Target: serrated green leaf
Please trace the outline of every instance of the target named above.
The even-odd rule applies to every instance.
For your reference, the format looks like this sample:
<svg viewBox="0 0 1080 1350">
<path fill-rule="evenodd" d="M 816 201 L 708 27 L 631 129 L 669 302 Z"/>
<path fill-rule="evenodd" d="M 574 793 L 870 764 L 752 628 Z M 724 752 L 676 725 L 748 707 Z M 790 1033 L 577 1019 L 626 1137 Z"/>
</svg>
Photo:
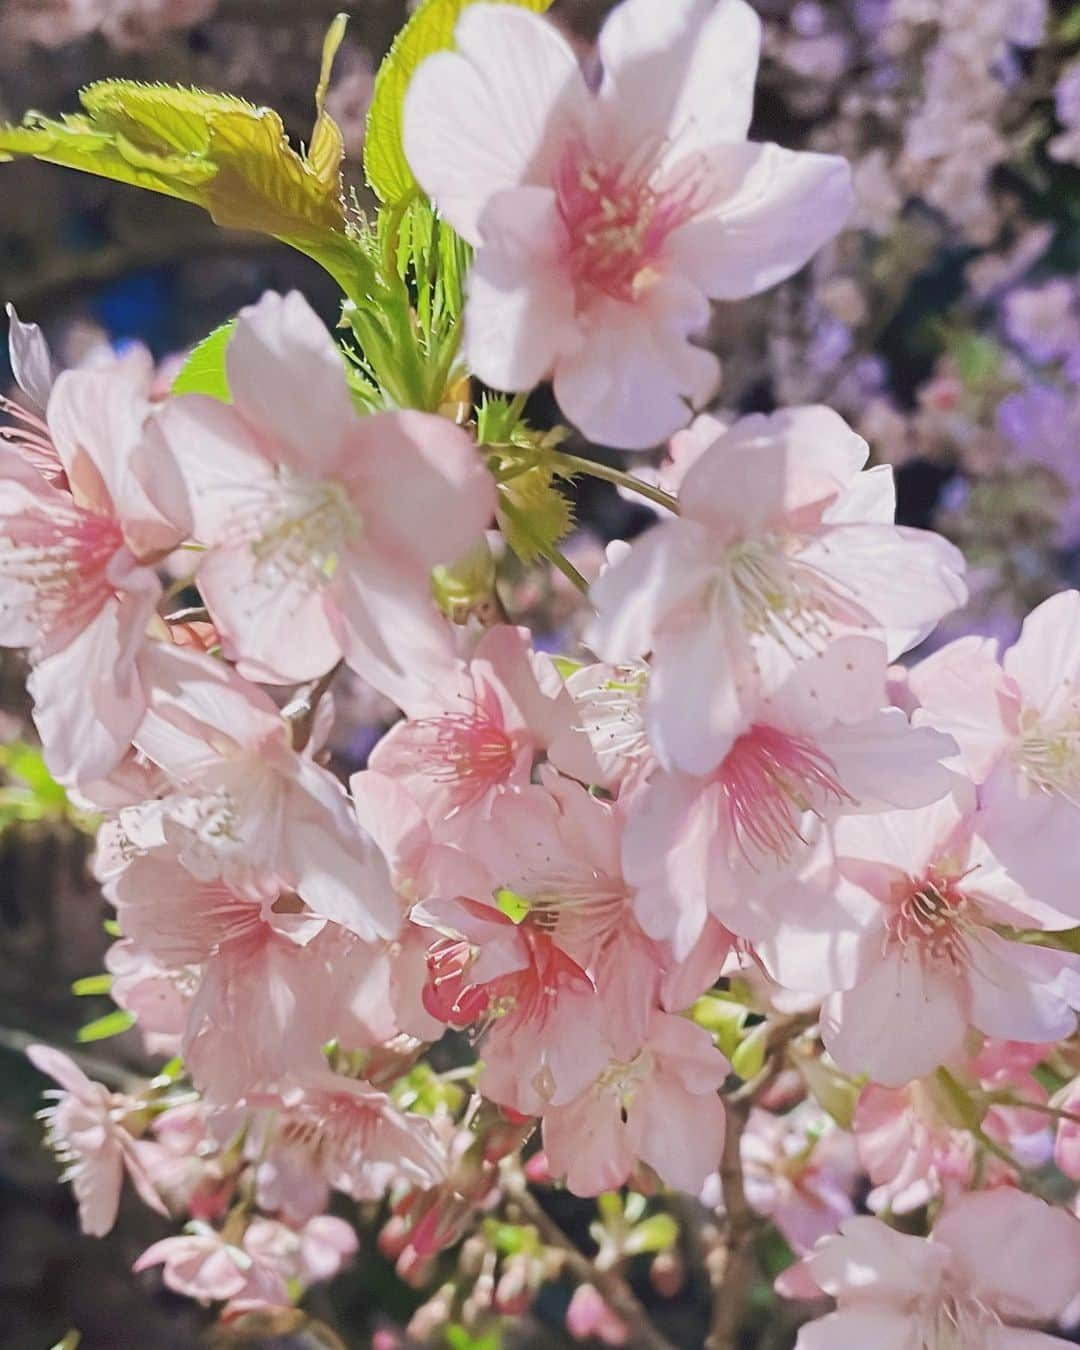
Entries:
<svg viewBox="0 0 1080 1350">
<path fill-rule="evenodd" d="M 214 330 L 191 350 L 173 383 L 171 392 L 175 395 L 186 394 L 202 394 L 227 403 L 231 400 L 225 360 L 227 347 L 236 326 L 236 321 L 232 320 Z"/>
<path fill-rule="evenodd" d="M 93 1042 L 117 1036 L 131 1028 L 135 1022 L 134 1014 L 122 1009 L 117 1009 L 81 1027 L 77 1033 L 77 1040 L 83 1043 Z"/>
<path fill-rule="evenodd" d="M 424 0 L 397 36 L 376 75 L 372 100 L 367 117 L 364 159 L 365 175 L 371 188 L 383 202 L 393 205 L 406 201 L 418 191 L 418 186 L 406 159 L 403 146 L 403 108 L 408 85 L 421 62 L 433 53 L 452 48 L 454 31 L 461 13 L 472 0 Z M 540 14 L 550 7 L 552 0 L 506 0 L 520 7 Z"/>
<path fill-rule="evenodd" d="M 317 153 L 304 155 L 291 148 L 280 115 L 235 96 L 179 87 L 122 80 L 97 81 L 80 92 L 82 112 L 55 119 L 29 112 L 21 126 L 0 127 L 0 159 L 28 156 L 165 194 L 205 208 L 218 225 L 269 234 L 317 259 L 347 288 L 357 251 L 348 237 L 336 145 L 341 138 L 321 103 L 326 70 L 324 61 L 313 144 Z M 326 41 L 330 59 L 341 36 L 337 23 Z"/>
<path fill-rule="evenodd" d="M 107 973 L 102 973 L 81 978 L 73 982 L 71 986 L 72 992 L 78 996 L 102 995 L 109 993 L 112 986 L 113 976 Z"/>
<path fill-rule="evenodd" d="M 499 485 L 498 522 L 508 544 L 521 561 L 528 564 L 542 558 L 572 531 L 574 524 L 574 506 L 555 484 L 553 470 L 543 465 L 537 465 Z"/>
</svg>

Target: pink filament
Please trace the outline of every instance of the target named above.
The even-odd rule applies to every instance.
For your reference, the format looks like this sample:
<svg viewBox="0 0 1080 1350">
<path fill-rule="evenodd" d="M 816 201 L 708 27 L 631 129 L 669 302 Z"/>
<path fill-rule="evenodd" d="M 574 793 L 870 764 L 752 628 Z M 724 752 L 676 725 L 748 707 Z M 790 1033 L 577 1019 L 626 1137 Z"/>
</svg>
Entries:
<svg viewBox="0 0 1080 1350">
<path fill-rule="evenodd" d="M 482 798 L 490 788 L 506 781 L 513 770 L 515 762 L 514 746 L 506 732 L 479 711 L 473 713 L 451 714 L 418 720 L 403 727 L 401 752 L 408 768 L 450 788 L 457 808 L 469 805 Z"/>
<path fill-rule="evenodd" d="M 800 817 L 808 810 L 820 815 L 830 806 L 852 800 L 839 781 L 834 764 L 813 742 L 766 725 L 754 724 L 748 732 L 738 738 L 720 767 L 718 781 L 726 808 L 729 828 L 741 851 L 749 858 L 749 850 L 770 854 L 781 860 L 789 856 L 794 845 L 804 839 L 800 832 Z"/>
<path fill-rule="evenodd" d="M 666 183 L 657 183 L 656 152 L 647 149 L 627 163 L 603 164 L 579 140 L 568 144 L 556 173 L 555 184 L 559 211 L 567 233 L 566 260 L 579 291 L 600 293 L 625 303 L 637 299 L 641 278 L 657 266 L 668 236 L 697 212 L 700 204 L 701 173 L 695 168 Z"/>
</svg>

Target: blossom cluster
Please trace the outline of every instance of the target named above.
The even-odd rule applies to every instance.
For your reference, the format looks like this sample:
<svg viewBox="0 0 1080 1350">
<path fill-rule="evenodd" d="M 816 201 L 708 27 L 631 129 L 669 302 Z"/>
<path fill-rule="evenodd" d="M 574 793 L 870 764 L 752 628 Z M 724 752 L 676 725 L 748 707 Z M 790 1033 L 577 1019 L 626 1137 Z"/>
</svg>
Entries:
<svg viewBox="0 0 1080 1350">
<path fill-rule="evenodd" d="M 1017 1186 L 1046 1164 L 1079 1181 L 1075 832 L 1080 816 L 1080 592 L 1063 591 L 1032 610 L 1008 651 L 977 635 L 915 651 L 969 597 L 963 555 L 941 535 L 897 524 L 894 475 L 839 413 L 817 402 L 738 417 L 706 413 L 721 372 L 699 338 L 716 303 L 757 295 L 796 273 L 848 223 L 856 198 L 845 159 L 747 140 L 762 27 L 745 0 L 625 0 L 608 17 L 589 68 L 552 24 L 516 4 L 466 5 L 449 49 L 420 64 L 402 106 L 404 152 L 422 194 L 470 252 L 460 352 L 432 409 L 367 397 L 382 360 L 371 343 L 361 375 L 300 294 L 268 294 L 238 315 L 221 346 L 227 394 L 163 391 L 141 352 L 57 374 L 40 332 L 12 316 L 11 359 L 23 394 L 0 437 L 0 642 L 28 650 L 35 721 L 50 769 L 74 799 L 102 815 L 94 866 L 120 935 L 108 958 L 113 998 L 170 1066 L 148 1085 L 113 1092 L 52 1047 L 30 1055 L 60 1086 L 45 1116 L 92 1235 L 112 1227 L 125 1174 L 147 1205 L 188 1225 L 141 1256 L 176 1292 L 221 1305 L 225 1322 L 291 1308 L 299 1289 L 334 1276 L 357 1248 L 352 1227 L 327 1212 L 331 1193 L 390 1206 L 380 1242 L 409 1279 L 537 1182 L 593 1197 L 621 1188 L 684 1190 L 735 1224 L 732 1151 L 753 1209 L 773 1222 L 799 1260 L 780 1277 L 784 1294 L 836 1298 L 837 1309 L 799 1331 L 802 1350 L 879 1345 L 1050 1346 L 1080 1277 L 1080 1221 Z M 635 539 L 614 541 L 590 587 L 582 650 L 552 656 L 494 591 L 446 604 L 448 579 L 487 574 L 495 533 L 578 577 L 545 526 L 557 479 L 591 472 L 526 421 L 526 398 L 548 380 L 563 416 L 591 440 L 633 453 L 670 441 L 658 473 L 615 477 L 653 502 L 657 519 Z M 327 764 L 336 681 L 347 673 L 398 712 L 346 789 Z M 497 1307 L 520 1312 L 547 1276 L 541 1255 L 516 1249 L 502 1266 Z M 575 1309 L 581 1333 L 626 1339 L 625 1306 L 592 1311 L 585 1293 Z M 436 1043 L 472 1046 L 466 1070 L 437 1071 L 424 1056 Z M 887 1219 L 927 1208 L 930 1238 L 897 1231 Z M 869 1214 L 855 1214 L 858 1175 L 870 1177 Z"/>
</svg>

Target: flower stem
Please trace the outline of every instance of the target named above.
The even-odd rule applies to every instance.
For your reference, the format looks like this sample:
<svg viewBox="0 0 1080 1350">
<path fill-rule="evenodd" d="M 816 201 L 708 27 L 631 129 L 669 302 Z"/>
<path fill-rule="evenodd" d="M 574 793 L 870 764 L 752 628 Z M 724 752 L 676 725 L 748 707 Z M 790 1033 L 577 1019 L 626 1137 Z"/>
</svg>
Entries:
<svg viewBox="0 0 1080 1350">
<path fill-rule="evenodd" d="M 523 1218 L 536 1229 L 544 1245 L 559 1252 L 567 1269 L 581 1281 L 592 1285 L 624 1323 L 631 1338 L 628 1344 L 640 1346 L 644 1350 L 674 1350 L 672 1343 L 655 1327 L 645 1309 L 617 1269 L 601 1269 L 573 1244 L 570 1239 L 547 1213 L 529 1189 L 523 1178 L 518 1178 L 511 1190 L 512 1197 Z"/>
<path fill-rule="evenodd" d="M 644 497 L 674 514 L 678 514 L 680 509 L 676 497 L 612 466 L 561 451 L 552 451 L 549 456 L 554 468 L 564 470 L 573 475 L 586 475 L 609 482 Z"/>
</svg>

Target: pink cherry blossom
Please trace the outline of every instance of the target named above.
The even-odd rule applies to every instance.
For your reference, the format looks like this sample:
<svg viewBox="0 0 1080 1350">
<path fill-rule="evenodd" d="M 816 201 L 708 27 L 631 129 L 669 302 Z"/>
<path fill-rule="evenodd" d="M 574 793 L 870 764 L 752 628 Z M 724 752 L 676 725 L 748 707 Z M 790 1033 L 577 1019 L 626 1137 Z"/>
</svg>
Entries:
<svg viewBox="0 0 1080 1350">
<path fill-rule="evenodd" d="M 773 936 L 782 915 L 798 920 L 786 891 L 809 856 L 821 824 L 853 811 L 878 811 L 926 804 L 947 793 L 950 777 L 940 762 L 955 743 L 929 728 L 912 729 L 899 709 L 884 707 L 885 649 L 872 638 L 838 638 L 816 659 L 798 664 L 773 694 L 746 701 L 742 724 L 733 726 L 728 750 L 713 771 L 699 776 L 676 771 L 657 772 L 631 802 L 623 852 L 625 875 L 637 888 L 636 913 L 651 937 L 672 940 L 676 958 L 685 958 L 710 913 L 738 936 L 754 939 Z M 842 915 L 836 910 L 832 920 L 842 929 Z"/>
<path fill-rule="evenodd" d="M 1002 1189 L 966 1195 L 950 1204 L 936 1223 L 930 1242 L 893 1231 L 879 1220 L 860 1216 L 844 1222 L 838 1235 L 823 1239 L 808 1260 L 810 1274 L 819 1286 L 837 1299 L 839 1310 L 800 1329 L 796 1350 L 910 1350 L 917 1346 L 953 1345 L 959 1350 L 1041 1350 L 1068 1344 L 1064 1340 L 1011 1325 L 1050 1321 L 1062 1311 L 1075 1290 L 1080 1261 L 1080 1224 L 1067 1214 L 1017 1190 Z"/>
<path fill-rule="evenodd" d="M 940 537 L 892 524 L 895 492 L 887 466 L 860 472 L 868 453 L 864 443 L 829 409 L 815 407 L 741 419 L 696 460 L 685 477 L 680 494 L 681 517 L 660 523 L 641 537 L 590 588 L 598 613 L 586 633 L 589 644 L 606 662 L 628 661 L 652 652 L 648 708 L 649 737 L 662 764 L 701 774 L 716 766 L 740 731 L 761 686 L 775 683 L 793 664 L 811 661 L 844 633 L 863 633 L 886 641 L 891 658 L 915 643 L 966 596 L 961 555 Z"/>
<path fill-rule="evenodd" d="M 168 1237 L 152 1245 L 134 1263 L 133 1270 L 140 1272 L 161 1264 L 164 1284 L 177 1293 L 204 1302 L 223 1302 L 242 1299 L 248 1307 L 288 1307 L 292 1304 L 278 1261 L 266 1260 L 266 1252 L 248 1250 L 247 1231 L 237 1246 L 204 1223 L 195 1222 L 190 1233 Z"/>
<path fill-rule="evenodd" d="M 421 678 L 403 700 L 408 717 L 394 726 L 373 751 L 368 761 L 372 769 L 401 783 L 421 809 L 436 842 L 466 843 L 474 827 L 482 830 L 498 796 L 529 784 L 535 759 L 557 740 L 565 749 L 564 763 L 590 781 L 599 773 L 586 736 L 577 724 L 573 701 L 549 656 L 532 651 L 527 630 L 500 624 L 483 635 L 467 664 L 460 664 L 436 686 Z"/>
<path fill-rule="evenodd" d="M 490 1025 L 483 1042 L 484 1067 L 479 1084 L 484 1095 L 524 1115 L 538 1114 L 549 1104 L 559 1105 L 577 1096 L 609 1060 L 604 1008 L 595 986 L 586 971 L 543 930 L 529 923 L 516 924 L 494 905 L 460 897 L 452 901 L 432 901 L 413 910 L 413 919 L 442 933 L 432 944 L 428 954 L 429 980 L 423 995 L 427 1010 L 452 1026 L 467 1026 L 477 1021 Z"/>
<path fill-rule="evenodd" d="M 269 294 L 239 315 L 226 357 L 232 405 L 195 394 L 168 401 L 159 427 L 182 467 L 192 498 L 195 536 L 208 547 L 198 570 L 198 585 L 224 644 L 225 653 L 248 678 L 287 683 L 320 676 L 342 659 L 383 693 L 394 696 L 418 664 L 448 665 L 454 653 L 430 592 L 431 567 L 454 561 L 476 541 L 494 513 L 495 488 L 469 436 L 446 419 L 410 411 L 360 417 L 353 409 L 342 354 L 302 296 Z"/>
<path fill-rule="evenodd" d="M 44 417 L 55 380 L 55 374 L 51 354 L 40 328 L 34 324 L 25 324 L 20 321 L 13 306 L 6 306 L 9 321 L 9 359 L 15 379 L 28 407 L 0 395 L 0 412 L 10 419 L 10 424 L 0 426 L 0 443 L 16 447 L 21 457 L 56 488 L 67 488 L 67 475 Z"/>
<path fill-rule="evenodd" d="M 1070 590 L 1051 597 L 1026 617 L 1020 637 L 999 666 L 995 641 L 973 637 L 959 639 L 930 656 L 911 672 L 911 687 L 923 708 L 915 717 L 952 734 L 958 742 L 966 771 L 980 784 L 980 830 L 994 854 L 1043 909 L 1034 912 L 1044 918 L 1046 908 L 1080 920 L 1080 899 L 1069 868 L 1060 861 L 1073 847 L 1080 818 L 1080 592 Z M 1067 919 L 1051 926 L 1066 927 Z"/>
<path fill-rule="evenodd" d="M 876 900 L 876 907 L 864 931 L 853 986 L 828 998 L 823 1010 L 822 1031 L 826 1047 L 846 1073 L 864 1073 L 885 1086 L 901 1086 L 960 1056 L 969 1025 L 989 1035 L 1017 1041 L 1048 1042 L 1070 1034 L 1076 1024 L 1064 972 L 1071 959 L 1059 951 L 1009 941 L 994 930 L 997 924 L 1024 926 L 1023 891 L 994 861 L 975 832 L 974 792 L 962 784 L 954 794 L 931 806 L 909 811 L 843 819 L 835 828 L 835 847 L 841 884 Z"/>
<path fill-rule="evenodd" d="M 357 1200 L 379 1199 L 393 1182 L 407 1182 L 424 1190 L 437 1185 L 445 1178 L 448 1160 L 430 1121 L 416 1114 L 399 1111 L 386 1095 L 362 1081 L 324 1070 L 306 1075 L 284 1089 L 279 1096 L 266 1098 L 271 1112 L 263 1128 L 271 1130 L 272 1146 L 280 1168 L 290 1152 L 296 1152 L 320 1173 L 330 1186 Z"/>
<path fill-rule="evenodd" d="M 756 1108 L 752 1110 L 740 1143 L 747 1199 L 752 1207 L 773 1222 L 796 1253 L 802 1254 L 810 1250 L 818 1239 L 833 1232 L 854 1212 L 852 1193 L 858 1172 L 850 1135 L 834 1127 L 821 1110 L 805 1102 L 784 1117 Z"/>
<path fill-rule="evenodd" d="M 612 1060 L 583 1093 L 565 1104 L 548 1106 L 544 1112 L 543 1141 L 552 1173 L 565 1176 L 568 1188 L 578 1195 L 593 1195 L 623 1185 L 638 1159 L 652 1166 L 666 1184 L 692 1193 L 700 1190 L 707 1176 L 719 1165 L 725 1135 L 725 1110 L 717 1092 L 731 1068 L 707 1032 L 686 1020 L 657 1010 L 652 1014 L 644 1047 L 628 1062 Z"/>
<path fill-rule="evenodd" d="M 255 897 L 273 897 L 281 886 L 294 889 L 315 914 L 342 924 L 366 939 L 394 934 L 402 916 L 384 858 L 361 829 L 338 782 L 306 754 L 292 749 L 289 727 L 269 697 L 214 659 L 171 647 L 158 661 L 150 708 L 137 736 L 137 748 L 169 775 L 175 790 L 131 817 L 130 829 L 160 830 L 160 841 L 174 847 L 181 863 L 201 880 L 222 879 L 228 887 Z"/>
<path fill-rule="evenodd" d="M 479 250 L 469 281 L 465 350 L 471 369 L 495 388 L 524 390 L 551 376 L 561 408 L 591 439 L 631 448 L 649 447 L 676 431 L 711 393 L 719 374 L 716 359 L 687 341 L 709 321 L 709 299 L 739 299 L 775 285 L 798 269 L 845 224 L 852 204 L 849 170 L 841 159 L 746 142 L 760 41 L 760 22 L 744 0 L 682 0 L 658 8 L 649 0 L 623 0 L 599 35 L 600 85 L 593 93 L 568 42 L 544 19 L 506 6 L 469 6 L 455 29 L 457 52 L 436 54 L 421 66 L 407 92 L 404 123 L 405 153 L 421 185 L 458 232 Z"/>
<path fill-rule="evenodd" d="M 45 423 L 25 420 L 0 448 L 0 605 L 5 618 L 4 645 L 29 647 L 36 720 L 53 773 L 67 784 L 105 778 L 126 753 L 146 707 L 148 674 L 144 666 L 148 627 L 162 591 L 154 566 L 187 537 L 190 526 L 183 483 L 169 454 L 153 440 L 149 389 L 153 363 L 132 357 L 100 368 L 64 372 L 51 388 Z M 43 394 L 43 372 L 26 377 Z"/>
<path fill-rule="evenodd" d="M 153 1147 L 132 1136 L 124 1120 L 139 1110 L 141 1104 L 125 1094 L 113 1092 L 91 1079 L 64 1053 L 43 1045 L 31 1045 L 26 1052 L 34 1066 L 60 1084 L 61 1090 L 50 1090 L 48 1095 L 56 1100 L 40 1113 L 46 1125 L 48 1142 L 65 1166 L 64 1180 L 71 1180 L 79 1208 L 80 1227 L 91 1236 L 104 1236 L 115 1223 L 125 1171 L 130 1176 L 143 1202 L 160 1214 L 169 1214 L 150 1180 L 144 1150 Z"/>
<path fill-rule="evenodd" d="M 548 747 L 548 758 L 556 767 L 572 776 L 581 776 L 582 736 L 586 737 L 596 760 L 596 770 L 588 777 L 598 785 L 614 790 L 646 776 L 655 763 L 645 724 L 645 702 L 648 686 L 648 668 L 642 661 L 619 666 L 603 663 L 587 665 L 573 672 L 566 681 L 566 687 L 574 702 L 576 713 L 574 723 L 563 730 Z"/>
</svg>

